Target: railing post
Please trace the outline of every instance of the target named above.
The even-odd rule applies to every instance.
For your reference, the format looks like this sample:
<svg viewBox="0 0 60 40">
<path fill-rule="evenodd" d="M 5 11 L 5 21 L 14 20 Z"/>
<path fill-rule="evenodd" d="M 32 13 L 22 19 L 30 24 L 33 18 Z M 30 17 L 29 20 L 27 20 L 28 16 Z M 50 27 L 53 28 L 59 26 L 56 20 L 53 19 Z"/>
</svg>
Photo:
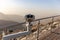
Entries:
<svg viewBox="0 0 60 40">
<path fill-rule="evenodd" d="M 54 21 L 54 17 L 52 17 L 52 24 Z"/>
<path fill-rule="evenodd" d="M 53 29 L 52 30 L 52 26 L 54 22 L 54 17 L 52 17 L 52 21 L 51 28 L 51 33 Z"/>
<path fill-rule="evenodd" d="M 31 34 L 31 22 L 28 22 L 27 29 Z M 28 40 L 28 34 L 26 37 L 26 40 Z"/>
<path fill-rule="evenodd" d="M 40 21 L 38 21 L 37 33 L 37 40 L 39 40 L 39 33 Z"/>
</svg>

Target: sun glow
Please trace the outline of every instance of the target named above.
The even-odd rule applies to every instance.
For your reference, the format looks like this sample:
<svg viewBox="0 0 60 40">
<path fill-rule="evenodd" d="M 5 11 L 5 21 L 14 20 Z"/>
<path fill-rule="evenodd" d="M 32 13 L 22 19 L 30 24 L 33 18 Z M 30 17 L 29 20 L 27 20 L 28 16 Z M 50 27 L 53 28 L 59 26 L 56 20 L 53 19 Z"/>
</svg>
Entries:
<svg viewBox="0 0 60 40">
<path fill-rule="evenodd" d="M 1 8 L 7 6 L 8 3 L 6 2 L 8 1 L 0 0 L 0 6 Z"/>
<path fill-rule="evenodd" d="M 10 14 L 16 12 L 14 11 L 19 11 L 20 13 L 19 9 L 22 10 L 20 9 L 24 8 L 23 4 L 20 0 L 19 3 L 14 1 L 15 0 L 0 0 L 0 12 L 3 12 L 5 14 Z"/>
<path fill-rule="evenodd" d="M 12 5 L 13 7 L 13 2 L 12 4 L 11 0 L 0 0 L 0 12 L 6 12 Z"/>
<path fill-rule="evenodd" d="M 0 0 L 0 12 L 1 12 L 6 9 L 9 3 L 8 4 L 7 0 Z"/>
</svg>

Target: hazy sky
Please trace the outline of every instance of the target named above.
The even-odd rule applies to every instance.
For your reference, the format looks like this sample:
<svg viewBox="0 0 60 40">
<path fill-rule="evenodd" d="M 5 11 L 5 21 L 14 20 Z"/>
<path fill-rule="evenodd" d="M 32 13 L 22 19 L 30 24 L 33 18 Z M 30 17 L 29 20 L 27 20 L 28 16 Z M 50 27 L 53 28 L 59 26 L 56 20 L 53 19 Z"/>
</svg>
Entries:
<svg viewBox="0 0 60 40">
<path fill-rule="evenodd" d="M 0 12 L 2 12 L 6 14 L 15 14 L 20 15 L 18 14 L 23 15 L 30 13 L 37 15 L 43 15 L 41 16 L 48 15 L 54 15 L 55 13 L 55 15 L 60 13 L 60 0 L 0 0 Z"/>
</svg>

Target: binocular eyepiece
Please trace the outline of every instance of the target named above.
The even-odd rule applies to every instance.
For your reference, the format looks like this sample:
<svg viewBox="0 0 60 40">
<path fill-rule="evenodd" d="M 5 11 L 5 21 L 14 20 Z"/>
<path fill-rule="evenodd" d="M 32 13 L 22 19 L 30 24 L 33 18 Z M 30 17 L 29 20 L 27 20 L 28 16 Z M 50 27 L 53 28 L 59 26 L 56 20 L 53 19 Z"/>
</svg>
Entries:
<svg viewBox="0 0 60 40">
<path fill-rule="evenodd" d="M 34 15 L 30 14 L 26 15 L 25 14 L 25 19 L 27 22 L 31 22 L 34 21 L 35 17 Z"/>
</svg>

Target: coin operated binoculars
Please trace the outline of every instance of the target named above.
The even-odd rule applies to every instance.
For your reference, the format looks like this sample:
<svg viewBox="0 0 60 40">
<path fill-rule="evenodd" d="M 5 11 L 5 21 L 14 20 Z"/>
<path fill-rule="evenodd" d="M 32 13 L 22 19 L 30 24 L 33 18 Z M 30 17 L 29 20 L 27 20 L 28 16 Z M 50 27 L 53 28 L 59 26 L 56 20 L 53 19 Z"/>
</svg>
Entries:
<svg viewBox="0 0 60 40">
<path fill-rule="evenodd" d="M 32 21 L 36 20 L 35 19 L 35 16 L 31 14 L 27 14 L 29 15 L 25 15 L 25 20 L 27 25 L 25 26 L 27 26 L 29 31 L 31 31 L 31 28 L 33 24 L 32 25 Z"/>
</svg>

